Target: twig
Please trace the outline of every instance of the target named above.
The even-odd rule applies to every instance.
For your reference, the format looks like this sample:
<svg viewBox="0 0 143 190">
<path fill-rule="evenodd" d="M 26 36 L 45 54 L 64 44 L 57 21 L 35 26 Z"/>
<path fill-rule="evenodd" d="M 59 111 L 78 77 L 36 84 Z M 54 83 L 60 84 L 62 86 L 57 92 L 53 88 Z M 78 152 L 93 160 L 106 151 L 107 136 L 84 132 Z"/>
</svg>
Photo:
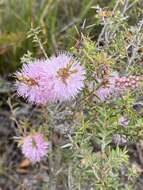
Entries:
<svg viewBox="0 0 143 190">
<path fill-rule="evenodd" d="M 5 172 L 1 172 L 0 170 L 0 175 L 2 175 L 9 179 L 14 183 L 20 186 L 21 186 L 21 183 L 17 180 L 11 175 L 10 176 L 8 172 L 8 174 Z"/>
<path fill-rule="evenodd" d="M 107 42 L 108 40 L 108 36 L 110 36 L 106 34 L 106 30 L 108 29 L 107 25 L 108 27 L 108 23 L 107 21 L 104 25 L 104 27 L 103 27 L 101 32 L 97 41 L 97 47 L 99 47 L 99 43 L 102 41 L 102 37 L 105 33 L 105 38 Z M 114 14 L 120 2 L 120 0 L 116 1 L 116 3 L 113 9 L 112 14 Z"/>
<path fill-rule="evenodd" d="M 74 190 L 73 187 L 73 182 L 72 171 L 72 167 L 70 165 L 68 168 L 68 190 Z"/>
<path fill-rule="evenodd" d="M 9 98 L 8 97 L 7 103 L 10 109 L 12 117 L 11 118 L 11 119 L 16 125 L 20 130 L 20 128 L 19 124 L 16 118 L 16 116 L 11 103 L 11 99 Z M 17 135 L 18 134 L 16 129 L 14 128 L 16 127 L 13 127 L 16 134 Z"/>
<path fill-rule="evenodd" d="M 112 12 L 114 14 L 116 10 L 117 9 L 120 2 L 120 0 L 117 0 Z"/>
<path fill-rule="evenodd" d="M 143 36 L 141 36 L 141 38 L 137 40 L 138 36 L 139 38 L 139 33 L 142 28 L 143 24 L 143 18 L 140 22 L 138 29 L 135 36 L 134 37 L 133 41 L 132 39 L 132 44 L 129 45 L 128 48 L 132 46 L 136 47 L 134 48 L 133 49 L 132 56 L 131 57 L 128 61 L 128 65 L 126 70 L 127 72 L 130 66 L 133 62 L 135 59 L 140 45 L 141 41 L 141 39 Z M 136 43 L 136 45 L 133 44 Z"/>
<path fill-rule="evenodd" d="M 115 31 L 113 32 L 109 30 L 107 29 L 109 29 L 108 26 L 108 22 L 105 22 L 104 27 L 103 27 L 101 32 L 97 41 L 97 47 L 99 47 L 100 40 L 101 42 L 102 40 L 103 35 L 105 39 L 105 43 L 106 41 L 108 44 L 109 38 L 109 36 L 111 40 L 111 36 L 112 36 L 116 33 Z M 127 10 L 129 10 L 138 0 L 135 1 L 129 5 L 129 1 L 127 0 L 125 0 L 123 9 L 122 13 L 123 17 Z M 115 12 L 118 7 L 118 6 L 120 2 L 120 0 L 117 0 L 112 12 L 112 14 L 113 16 Z"/>
<path fill-rule="evenodd" d="M 135 0 L 127 7 L 126 12 L 128 10 L 138 2 L 140 0 Z"/>
<path fill-rule="evenodd" d="M 59 32 L 55 35 L 58 36 L 62 33 L 63 33 L 69 29 L 71 27 L 76 24 L 76 23 L 81 21 L 81 18 L 75 18 L 74 20 L 70 22 L 59 31 Z"/>
<path fill-rule="evenodd" d="M 129 4 L 128 0 L 125 0 L 123 11 L 123 16 L 127 10 L 128 6 L 128 2 Z"/>
<path fill-rule="evenodd" d="M 35 33 L 35 38 L 37 41 L 41 50 L 43 53 L 46 59 L 47 58 L 48 60 L 48 57 L 44 48 L 41 42 L 41 41 Z"/>
<path fill-rule="evenodd" d="M 45 57 L 46 58 L 48 58 L 47 54 L 44 48 L 40 38 L 39 39 L 38 35 L 41 31 L 39 27 L 35 28 L 34 29 L 32 25 L 30 32 L 29 30 L 27 38 L 31 38 L 32 37 L 33 38 L 33 42 L 38 43 L 39 46 Z"/>
</svg>

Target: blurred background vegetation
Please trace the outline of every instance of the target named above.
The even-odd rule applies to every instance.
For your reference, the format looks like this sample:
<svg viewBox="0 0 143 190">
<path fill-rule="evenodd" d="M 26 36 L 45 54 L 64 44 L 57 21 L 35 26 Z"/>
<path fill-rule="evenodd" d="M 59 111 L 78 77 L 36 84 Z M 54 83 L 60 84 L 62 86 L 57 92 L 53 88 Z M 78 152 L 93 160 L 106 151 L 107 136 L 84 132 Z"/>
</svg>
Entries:
<svg viewBox="0 0 143 190">
<path fill-rule="evenodd" d="M 40 57 L 42 56 L 39 47 L 33 47 L 32 40 L 27 38 L 27 33 L 31 27 L 35 28 L 40 26 L 41 30 L 42 41 L 46 50 L 48 55 L 50 55 L 56 51 L 63 49 L 64 50 L 68 49 L 73 46 L 78 38 L 78 34 L 75 28 L 75 24 L 78 29 L 86 18 L 86 23 L 85 34 L 90 35 L 92 39 L 96 39 L 98 35 L 101 30 L 101 26 L 98 25 L 98 21 L 96 17 L 96 10 L 93 8 L 99 4 L 102 7 L 108 7 L 108 9 L 113 8 L 116 2 L 116 0 L 64 0 L 1 0 L 0 3 L 0 74 L 5 75 L 9 73 L 14 72 L 20 64 L 20 59 L 28 50 L 32 52 L 33 56 Z M 134 16 L 130 18 L 130 22 L 135 22 L 137 17 L 142 11 L 142 0 L 139 0 L 131 11 L 131 15 Z M 132 3 L 135 0 L 131 0 Z M 94 26 L 87 27 L 91 25 Z"/>
</svg>

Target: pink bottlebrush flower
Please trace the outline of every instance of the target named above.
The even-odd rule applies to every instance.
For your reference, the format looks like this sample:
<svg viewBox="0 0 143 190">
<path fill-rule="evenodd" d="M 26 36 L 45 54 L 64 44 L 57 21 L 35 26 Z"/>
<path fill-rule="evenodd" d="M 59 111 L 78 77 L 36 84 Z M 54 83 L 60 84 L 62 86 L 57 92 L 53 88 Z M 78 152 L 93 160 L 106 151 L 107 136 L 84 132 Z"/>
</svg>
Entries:
<svg viewBox="0 0 143 190">
<path fill-rule="evenodd" d="M 22 69 L 15 74 L 16 76 L 16 87 L 18 95 L 23 97 L 27 99 L 29 101 L 27 102 L 38 104 L 46 104 L 48 100 L 52 97 L 51 88 L 53 88 L 49 85 L 52 84 L 49 82 L 51 78 L 49 77 L 45 71 L 46 66 L 47 68 L 47 62 L 49 61 L 43 60 L 36 60 L 28 64 L 23 64 Z"/>
<path fill-rule="evenodd" d="M 97 95 L 101 100 L 102 101 L 104 101 L 109 98 L 114 94 L 121 94 L 125 92 L 127 90 L 129 90 L 137 88 L 139 86 L 140 78 L 141 77 L 135 76 L 131 76 L 127 77 L 111 77 L 105 79 L 107 80 L 103 79 L 101 82 L 101 86 L 97 89 L 96 93 Z"/>
<path fill-rule="evenodd" d="M 43 135 L 41 134 L 36 133 L 36 134 L 25 136 L 27 137 L 23 137 L 22 146 L 21 144 L 22 152 L 26 158 L 27 158 L 33 163 L 40 162 L 43 157 L 47 154 L 49 145 L 47 141 L 45 140 L 44 139 Z"/>
<path fill-rule="evenodd" d="M 80 65 L 79 61 L 72 56 L 72 55 L 65 53 L 61 53 L 56 56 L 51 57 L 51 58 L 48 63 L 47 72 L 49 76 L 50 74 L 53 79 L 52 83 L 53 81 L 52 87 L 53 85 L 52 91 L 54 100 L 65 101 L 70 100 L 70 99 L 75 97 L 78 93 L 84 86 L 85 72 L 84 68 Z"/>
<path fill-rule="evenodd" d="M 123 76 L 125 77 L 118 77 L 116 80 L 116 87 L 121 89 L 125 89 L 126 91 L 127 87 L 129 89 L 134 89 L 138 87 L 139 85 L 140 77 L 138 76 L 131 76 L 133 75 L 127 77 Z"/>
</svg>

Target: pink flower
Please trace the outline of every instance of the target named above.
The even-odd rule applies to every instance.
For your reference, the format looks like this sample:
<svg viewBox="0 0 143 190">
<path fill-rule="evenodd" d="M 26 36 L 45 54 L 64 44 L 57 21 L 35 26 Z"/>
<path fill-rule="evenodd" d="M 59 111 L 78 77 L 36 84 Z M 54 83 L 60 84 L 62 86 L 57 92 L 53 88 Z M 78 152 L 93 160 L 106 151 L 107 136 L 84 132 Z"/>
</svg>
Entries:
<svg viewBox="0 0 143 190">
<path fill-rule="evenodd" d="M 52 88 L 50 85 L 50 78 L 45 71 L 47 66 L 47 61 L 45 60 L 36 60 L 28 64 L 23 64 L 22 68 L 20 71 L 16 72 L 16 79 L 17 79 L 16 83 L 16 87 L 18 95 L 23 97 L 27 99 L 28 101 L 29 102 L 37 104 L 46 104 L 48 100 L 52 98 L 51 89 Z"/>
<path fill-rule="evenodd" d="M 99 97 L 101 101 L 104 101 L 111 97 L 113 95 L 120 95 L 127 91 L 127 90 L 131 90 L 135 89 L 139 86 L 140 78 L 137 76 L 130 76 L 126 77 L 110 77 L 106 78 L 101 81 L 100 82 L 101 86 L 97 89 L 96 93 L 98 97 Z"/>
<path fill-rule="evenodd" d="M 138 87 L 139 86 L 140 78 L 139 76 L 134 76 L 133 75 L 126 77 L 127 76 L 119 77 L 116 79 L 116 87 L 120 88 L 121 89 L 126 90 L 127 88 L 130 89 L 134 89 Z"/>
<path fill-rule="evenodd" d="M 97 89 L 96 94 L 99 98 L 101 101 L 105 101 L 107 99 L 111 97 L 111 96 L 115 91 L 116 90 L 115 85 L 116 77 L 111 77 L 107 79 L 105 80 L 107 81 L 102 81 L 100 82 L 104 84 L 100 84 L 102 85 Z"/>
<path fill-rule="evenodd" d="M 40 162 L 42 158 L 46 155 L 48 151 L 48 147 L 49 145 L 47 141 L 45 141 L 43 135 L 41 134 L 36 133 L 36 134 L 31 135 L 24 137 L 23 138 L 22 148 L 22 152 L 26 158 L 28 158 L 32 163 L 39 162 Z"/>
<path fill-rule="evenodd" d="M 123 116 L 121 116 L 118 120 L 118 124 L 122 126 L 127 126 L 129 124 L 129 120 Z"/>
<path fill-rule="evenodd" d="M 84 68 L 80 65 L 79 61 L 72 56 L 72 55 L 65 53 L 61 53 L 56 56 L 51 57 L 51 58 L 48 63 L 47 72 L 49 76 L 51 76 L 52 79 L 53 77 L 52 90 L 54 100 L 65 101 L 70 100 L 70 99 L 75 97 L 78 93 L 84 86 L 85 72 Z"/>
<path fill-rule="evenodd" d="M 85 75 L 84 77 L 85 72 L 84 68 L 80 65 L 79 61 L 72 56 L 68 54 L 64 53 L 62 53 L 57 56 L 58 57 L 54 56 L 50 59 L 46 60 L 36 60 L 28 64 L 23 64 L 22 69 L 15 74 L 16 76 L 16 87 L 18 95 L 23 97 L 27 99 L 28 101 L 29 102 L 37 104 L 45 104 L 49 101 L 50 101 L 54 102 L 58 100 L 61 101 L 71 100 L 69 99 L 74 98 L 83 87 L 84 85 L 83 81 L 85 77 Z"/>
</svg>

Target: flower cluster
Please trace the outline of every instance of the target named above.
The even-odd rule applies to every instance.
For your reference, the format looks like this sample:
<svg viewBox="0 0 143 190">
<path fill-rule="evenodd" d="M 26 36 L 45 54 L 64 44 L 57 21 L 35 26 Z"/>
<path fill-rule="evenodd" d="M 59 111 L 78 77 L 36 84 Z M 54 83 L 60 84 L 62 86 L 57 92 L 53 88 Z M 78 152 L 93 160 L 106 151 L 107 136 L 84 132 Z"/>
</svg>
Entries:
<svg viewBox="0 0 143 190">
<path fill-rule="evenodd" d="M 67 101 L 76 96 L 80 90 L 84 87 L 84 83 L 83 83 L 85 76 L 85 72 L 84 68 L 80 65 L 79 61 L 69 54 L 65 53 L 62 53 L 57 56 L 54 56 L 49 59 L 45 60 L 36 60 L 28 64 L 23 64 L 22 68 L 20 71 L 16 72 L 16 87 L 18 95 L 23 97 L 27 99 L 28 101 L 29 102 L 37 104 L 45 104 L 49 101 L 53 101 L 54 102 L 58 100 L 61 101 Z"/>
<path fill-rule="evenodd" d="M 119 94 L 127 90 L 135 89 L 139 86 L 139 82 L 141 81 L 139 76 L 131 76 L 133 75 L 126 77 L 122 76 L 124 77 L 111 77 L 104 79 L 100 82 L 100 87 L 97 89 L 96 94 L 100 99 L 102 101 L 104 101 L 109 98 L 114 94 Z"/>
<path fill-rule="evenodd" d="M 132 75 L 128 77 L 118 77 L 116 80 L 116 86 L 117 88 L 124 89 L 128 88 L 133 89 L 137 87 L 138 87 L 140 78 L 138 77 L 140 76 L 132 76 Z"/>
<path fill-rule="evenodd" d="M 51 93 L 50 89 L 49 80 L 50 79 L 47 75 L 45 71 L 46 64 L 47 65 L 48 65 L 46 61 L 44 60 L 36 60 L 32 62 L 31 62 L 28 64 L 23 64 L 21 71 L 16 72 L 16 87 L 18 95 L 23 97 L 27 99 L 29 103 L 30 102 L 40 104 L 44 104 L 47 102 L 47 98 L 49 98 L 51 97 Z"/>
<path fill-rule="evenodd" d="M 104 101 L 112 95 L 115 91 L 115 78 L 113 77 L 109 78 L 107 78 L 102 80 L 100 84 L 101 84 L 99 88 L 97 89 L 96 94 L 100 99 L 102 101 Z"/>
<path fill-rule="evenodd" d="M 35 134 L 26 136 L 27 137 L 23 137 L 22 142 L 22 152 L 26 158 L 27 158 L 33 163 L 40 162 L 43 157 L 47 154 L 49 145 L 47 141 L 44 138 L 42 134 L 38 133 Z"/>
</svg>

